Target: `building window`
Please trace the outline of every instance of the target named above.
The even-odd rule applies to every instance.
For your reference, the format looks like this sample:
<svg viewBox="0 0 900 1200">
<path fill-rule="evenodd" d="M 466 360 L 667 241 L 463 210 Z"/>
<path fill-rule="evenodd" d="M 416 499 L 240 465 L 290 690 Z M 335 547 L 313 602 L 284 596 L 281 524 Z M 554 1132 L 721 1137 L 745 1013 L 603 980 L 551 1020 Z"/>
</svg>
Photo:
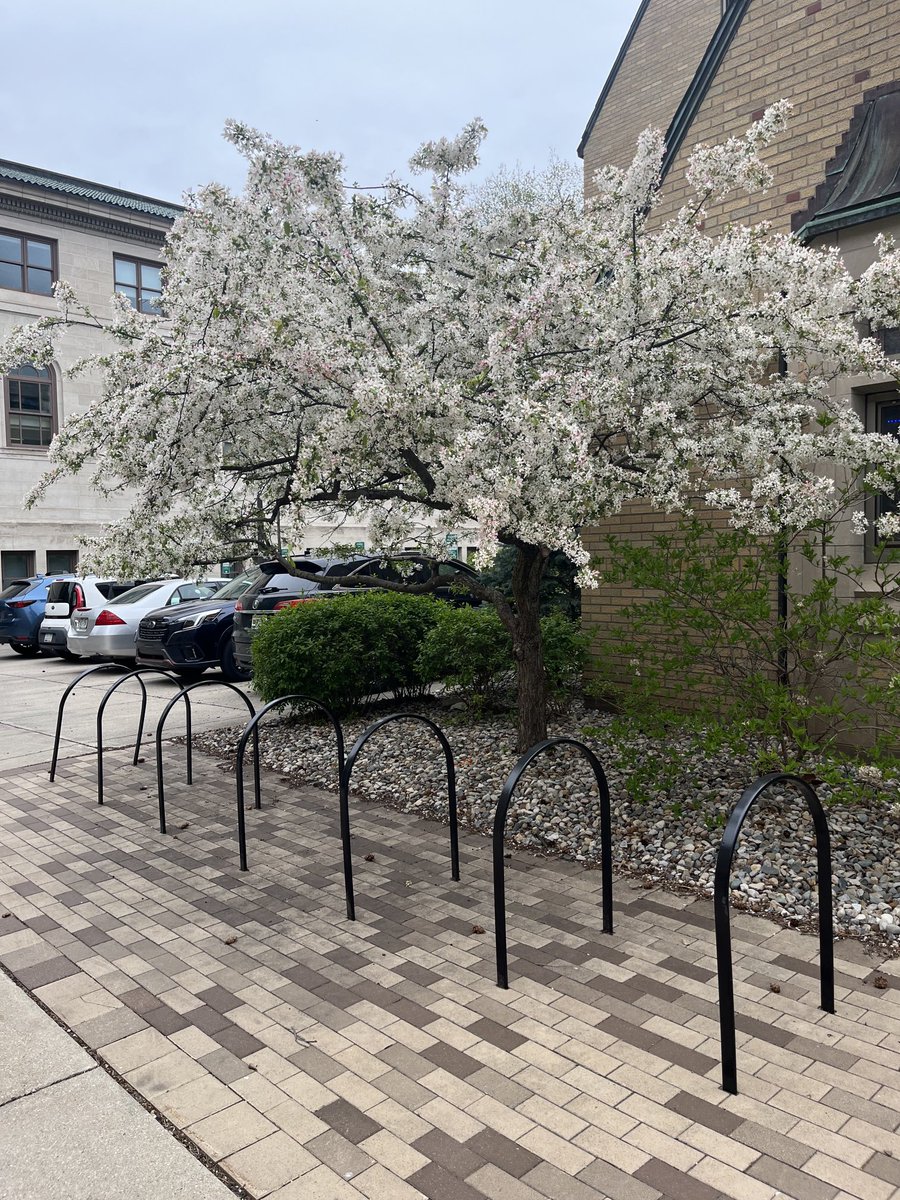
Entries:
<svg viewBox="0 0 900 1200">
<path fill-rule="evenodd" d="M 5 399 L 7 446 L 43 449 L 49 447 L 57 426 L 54 381 L 51 369 L 39 369 L 27 363 L 11 371 L 5 380 Z"/>
<path fill-rule="evenodd" d="M 114 277 L 115 291 L 126 296 L 134 308 L 141 312 L 153 315 L 160 315 L 161 310 L 160 303 L 162 290 L 161 273 L 162 269 L 161 265 L 136 259 L 114 256 Z"/>
<path fill-rule="evenodd" d="M 0 577 L 3 589 L 12 588 L 15 581 L 26 579 L 34 575 L 34 568 L 35 556 L 33 551 L 2 551 L 0 555 Z M 14 595 L 15 591 L 10 590 L 10 596 Z"/>
<path fill-rule="evenodd" d="M 52 295 L 53 283 L 56 277 L 55 264 L 55 243 L 10 232 L 0 231 L 0 287 L 44 295 Z"/>
<path fill-rule="evenodd" d="M 869 397 L 867 417 L 868 429 L 900 439 L 900 397 L 892 395 L 887 397 L 881 396 Z M 900 511 L 900 488 L 892 493 L 880 493 L 870 503 L 870 512 L 876 523 L 882 516 Z M 900 537 L 892 537 L 888 539 L 878 539 L 876 534 L 869 548 L 870 552 L 876 553 L 881 546 L 900 546 Z"/>
<path fill-rule="evenodd" d="M 78 560 L 78 550 L 71 550 L 53 551 L 49 550 L 46 553 L 46 571 L 47 575 L 56 574 L 72 574 L 76 571 Z"/>
</svg>

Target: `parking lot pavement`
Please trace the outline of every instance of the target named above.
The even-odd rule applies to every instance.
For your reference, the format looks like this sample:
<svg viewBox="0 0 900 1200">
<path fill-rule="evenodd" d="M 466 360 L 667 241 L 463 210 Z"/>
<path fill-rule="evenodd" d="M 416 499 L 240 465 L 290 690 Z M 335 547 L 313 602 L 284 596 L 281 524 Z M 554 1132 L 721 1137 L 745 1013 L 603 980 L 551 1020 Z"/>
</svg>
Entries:
<svg viewBox="0 0 900 1200">
<path fill-rule="evenodd" d="M 0 962 L 254 1198 L 297 1200 L 896 1200 L 900 1193 L 900 975 L 897 962 L 877 963 L 854 941 L 836 944 L 836 1014 L 819 1009 L 816 938 L 740 912 L 733 915 L 739 1096 L 721 1091 L 712 902 L 616 879 L 614 934 L 600 932 L 600 872 L 511 850 L 507 869 L 510 987 L 495 987 L 490 844 L 466 832 L 460 838 L 461 881 L 450 880 L 446 827 L 371 804 L 352 803 L 357 921 L 346 920 L 335 795 L 264 773 L 262 811 L 247 808 L 250 872 L 237 869 L 233 779 L 198 754 L 193 787 L 173 768 L 169 789 L 170 833 L 157 832 L 154 764 L 133 765 L 123 751 L 110 755 L 108 803 L 94 804 L 92 760 L 72 758 L 52 790 L 39 770 L 6 777 L 0 795 L 0 924 Z"/>
<path fill-rule="evenodd" d="M 0 772 L 50 763 L 59 701 L 67 685 L 98 662 L 68 663 L 57 657 L 24 658 L 5 646 L 0 646 Z M 60 759 L 90 753 L 96 746 L 96 713 L 104 692 L 124 673 L 111 670 L 99 672 L 75 687 L 66 705 L 60 748 Z M 205 686 L 192 693 L 192 719 L 194 730 L 247 719 L 249 712 L 243 701 L 226 686 Z M 104 715 L 104 740 L 108 748 L 132 744 L 136 734 L 140 703 L 139 684 L 130 680 L 111 698 Z M 150 674 L 145 676 L 148 698 L 144 740 L 152 743 L 158 718 L 177 689 L 168 679 Z M 165 726 L 166 736 L 176 736 L 183 728 L 183 715 L 173 711 Z M 202 679 L 222 682 L 218 672 L 211 672 Z M 241 685 L 241 692 L 248 693 L 248 685 Z"/>
</svg>

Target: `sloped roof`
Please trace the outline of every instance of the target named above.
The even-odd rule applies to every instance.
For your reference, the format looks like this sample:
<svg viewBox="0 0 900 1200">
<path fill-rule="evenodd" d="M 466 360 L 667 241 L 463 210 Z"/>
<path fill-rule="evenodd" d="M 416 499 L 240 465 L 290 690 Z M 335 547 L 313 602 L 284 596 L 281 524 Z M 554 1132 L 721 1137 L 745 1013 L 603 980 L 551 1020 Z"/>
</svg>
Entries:
<svg viewBox="0 0 900 1200">
<path fill-rule="evenodd" d="M 181 206 L 74 177 L 54 173 L 22 164 L 0 159 L 0 177 L 42 188 L 50 192 L 69 195 L 123 209 L 172 221 L 182 214 L 184 210 Z"/>
<path fill-rule="evenodd" d="M 900 80 L 868 90 L 855 109 L 849 125 L 835 155 L 826 167 L 825 178 L 804 210 L 794 215 L 792 226 L 802 237 L 808 239 L 836 229 L 880 218 L 900 212 Z"/>
<path fill-rule="evenodd" d="M 585 148 L 608 95 L 649 5 L 650 0 L 641 0 L 641 3 L 608 76 L 583 133 L 577 152 L 579 157 L 583 157 Z"/>
</svg>

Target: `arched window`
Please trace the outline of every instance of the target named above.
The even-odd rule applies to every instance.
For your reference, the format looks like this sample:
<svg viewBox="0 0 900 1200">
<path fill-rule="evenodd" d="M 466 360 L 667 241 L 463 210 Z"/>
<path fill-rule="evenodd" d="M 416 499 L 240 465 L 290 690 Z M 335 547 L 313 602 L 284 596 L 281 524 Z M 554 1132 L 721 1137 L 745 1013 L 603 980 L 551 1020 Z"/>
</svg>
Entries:
<svg viewBox="0 0 900 1200">
<path fill-rule="evenodd" d="M 4 382 L 5 404 L 6 446 L 41 449 L 48 448 L 57 429 L 57 411 L 54 376 L 50 369 L 41 369 L 29 364 L 23 364 L 9 373 Z"/>
</svg>

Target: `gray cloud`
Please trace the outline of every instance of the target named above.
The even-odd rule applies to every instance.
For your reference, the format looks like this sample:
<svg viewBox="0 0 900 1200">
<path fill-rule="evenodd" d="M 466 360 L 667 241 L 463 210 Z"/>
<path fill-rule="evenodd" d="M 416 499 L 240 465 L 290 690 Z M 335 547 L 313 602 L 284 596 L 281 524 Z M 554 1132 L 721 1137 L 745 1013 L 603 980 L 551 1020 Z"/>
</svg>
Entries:
<svg viewBox="0 0 900 1200">
<path fill-rule="evenodd" d="M 0 156 L 171 200 L 213 178 L 237 187 L 242 176 L 240 159 L 220 138 L 225 118 L 236 117 L 301 146 L 337 150 L 345 156 L 350 177 L 362 183 L 380 182 L 388 171 L 402 169 L 411 152 L 425 139 L 454 133 L 473 116 L 482 116 L 491 131 L 482 170 L 489 173 L 503 164 L 541 165 L 552 152 L 570 160 L 639 0 L 559 0 L 552 6 L 532 0 L 458 0 L 447 2 L 323 0 L 158 0 L 152 7 L 129 0 L 41 0 L 40 5 L 8 7 L 3 23 L 6 52 L 0 91 L 5 120 Z"/>
</svg>

